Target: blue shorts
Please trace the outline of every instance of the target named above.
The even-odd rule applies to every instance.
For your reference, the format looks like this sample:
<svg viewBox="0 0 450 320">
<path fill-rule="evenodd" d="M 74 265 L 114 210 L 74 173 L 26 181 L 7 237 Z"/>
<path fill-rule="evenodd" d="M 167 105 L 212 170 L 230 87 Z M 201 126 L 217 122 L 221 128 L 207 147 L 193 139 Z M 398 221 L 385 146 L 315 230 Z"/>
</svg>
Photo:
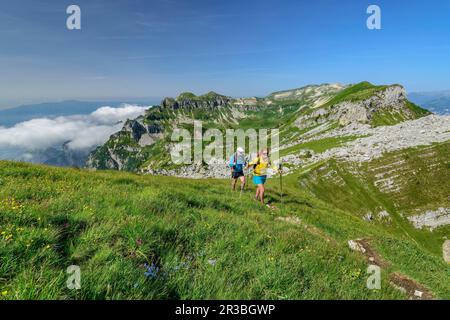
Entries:
<svg viewBox="0 0 450 320">
<path fill-rule="evenodd" d="M 262 176 L 258 176 L 254 175 L 253 178 L 253 183 L 256 185 L 265 184 L 267 176 L 266 175 Z"/>
</svg>

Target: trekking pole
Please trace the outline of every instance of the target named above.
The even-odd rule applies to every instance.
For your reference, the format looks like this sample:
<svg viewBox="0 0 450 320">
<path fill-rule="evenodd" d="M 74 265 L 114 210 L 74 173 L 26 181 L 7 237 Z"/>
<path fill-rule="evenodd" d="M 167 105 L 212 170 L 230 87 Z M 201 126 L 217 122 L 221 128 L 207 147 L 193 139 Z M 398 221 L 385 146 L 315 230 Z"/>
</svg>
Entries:
<svg viewBox="0 0 450 320">
<path fill-rule="evenodd" d="M 282 165 L 280 160 L 279 166 L 280 182 L 280 195 L 281 205 L 283 205 L 283 192 L 282 175 Z"/>
<path fill-rule="evenodd" d="M 249 168 L 247 168 L 247 179 L 248 177 L 247 182 L 250 178 L 251 180 L 252 174 L 252 170 Z M 252 195 L 251 196 L 252 198 Z"/>
<path fill-rule="evenodd" d="M 244 187 L 245 191 L 247 189 L 248 179 L 250 172 L 250 170 L 248 166 L 247 167 L 248 162 L 248 158 L 245 159 L 244 168 L 244 173 L 246 173 L 245 176 L 245 182 Z"/>
<path fill-rule="evenodd" d="M 243 188 L 241 184 L 240 186 L 240 193 L 239 197 L 241 197 L 243 192 L 245 188 L 245 186 L 246 180 L 243 181 L 245 181 Z M 244 179 L 245 179 L 245 167 L 244 169 Z"/>
</svg>

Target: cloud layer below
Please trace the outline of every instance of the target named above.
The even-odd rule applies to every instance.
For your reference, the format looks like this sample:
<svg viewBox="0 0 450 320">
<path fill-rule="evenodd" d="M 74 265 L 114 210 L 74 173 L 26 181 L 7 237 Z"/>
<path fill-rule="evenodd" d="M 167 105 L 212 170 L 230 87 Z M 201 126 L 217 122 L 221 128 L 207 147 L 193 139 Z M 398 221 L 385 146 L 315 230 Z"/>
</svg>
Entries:
<svg viewBox="0 0 450 320">
<path fill-rule="evenodd" d="M 149 107 L 125 104 L 117 108 L 107 107 L 109 106 L 101 107 L 89 115 L 77 115 L 53 118 L 39 118 L 17 124 L 13 127 L 9 128 L 0 127 L 0 158 L 14 160 L 27 160 L 33 157 L 34 153 L 42 154 L 46 149 L 54 147 L 59 147 L 64 144 L 72 151 L 85 151 L 90 150 L 106 142 L 110 135 L 120 130 L 123 125 L 123 121 L 135 118 L 143 114 Z"/>
</svg>

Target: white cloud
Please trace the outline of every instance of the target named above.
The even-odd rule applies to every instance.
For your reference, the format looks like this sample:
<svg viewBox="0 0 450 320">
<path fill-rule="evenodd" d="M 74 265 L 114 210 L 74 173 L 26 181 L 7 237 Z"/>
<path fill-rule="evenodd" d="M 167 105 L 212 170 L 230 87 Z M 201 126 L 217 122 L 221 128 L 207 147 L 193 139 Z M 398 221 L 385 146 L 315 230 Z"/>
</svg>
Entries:
<svg viewBox="0 0 450 320">
<path fill-rule="evenodd" d="M 30 158 L 34 152 L 42 151 L 48 148 L 61 145 L 68 142 L 67 146 L 73 150 L 81 150 L 92 149 L 106 142 L 110 135 L 121 129 L 123 121 L 135 118 L 144 113 L 149 107 L 145 107 L 125 104 L 118 108 L 106 107 L 101 107 L 94 112 L 88 115 L 78 115 L 59 117 L 53 119 L 47 118 L 39 118 L 17 124 L 10 128 L 0 127 L 0 157 L 11 159 L 23 159 Z"/>
<path fill-rule="evenodd" d="M 93 112 L 90 116 L 91 118 L 99 123 L 107 124 L 111 124 L 128 119 L 136 118 L 138 116 L 144 113 L 145 110 L 150 107 L 144 107 L 133 105 L 125 104 L 120 108 L 102 107 Z"/>
</svg>

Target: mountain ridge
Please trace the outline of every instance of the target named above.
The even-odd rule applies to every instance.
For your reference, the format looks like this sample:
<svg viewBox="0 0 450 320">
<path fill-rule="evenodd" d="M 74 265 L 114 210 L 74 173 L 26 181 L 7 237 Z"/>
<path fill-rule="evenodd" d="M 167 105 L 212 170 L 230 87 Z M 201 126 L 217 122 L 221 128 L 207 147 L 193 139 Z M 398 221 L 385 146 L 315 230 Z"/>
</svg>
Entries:
<svg viewBox="0 0 450 320">
<path fill-rule="evenodd" d="M 203 127 L 223 130 L 227 128 L 238 129 L 279 128 L 282 146 L 292 144 L 308 134 L 318 135 L 327 131 L 355 124 L 368 124 L 372 126 L 393 125 L 406 120 L 417 119 L 430 113 L 407 100 L 405 90 L 401 85 L 375 86 L 367 82 L 354 85 L 328 84 L 307 86 L 300 88 L 275 92 L 263 98 L 232 98 L 213 92 L 198 96 L 188 92 L 181 93 L 177 98 L 164 98 L 160 105 L 148 110 L 145 115 L 126 124 L 121 131 L 111 136 L 110 140 L 92 152 L 86 165 L 91 168 L 127 170 L 143 172 L 177 175 L 176 170 L 181 169 L 186 174 L 196 175 L 201 171 L 209 171 L 198 164 L 190 165 L 191 171 L 175 166 L 171 161 L 169 156 L 173 143 L 169 140 L 171 132 L 177 127 L 193 130 L 192 124 L 194 120 L 203 121 Z M 226 177 L 226 166 L 222 165 L 211 170 L 217 173 L 216 177 Z"/>
</svg>

